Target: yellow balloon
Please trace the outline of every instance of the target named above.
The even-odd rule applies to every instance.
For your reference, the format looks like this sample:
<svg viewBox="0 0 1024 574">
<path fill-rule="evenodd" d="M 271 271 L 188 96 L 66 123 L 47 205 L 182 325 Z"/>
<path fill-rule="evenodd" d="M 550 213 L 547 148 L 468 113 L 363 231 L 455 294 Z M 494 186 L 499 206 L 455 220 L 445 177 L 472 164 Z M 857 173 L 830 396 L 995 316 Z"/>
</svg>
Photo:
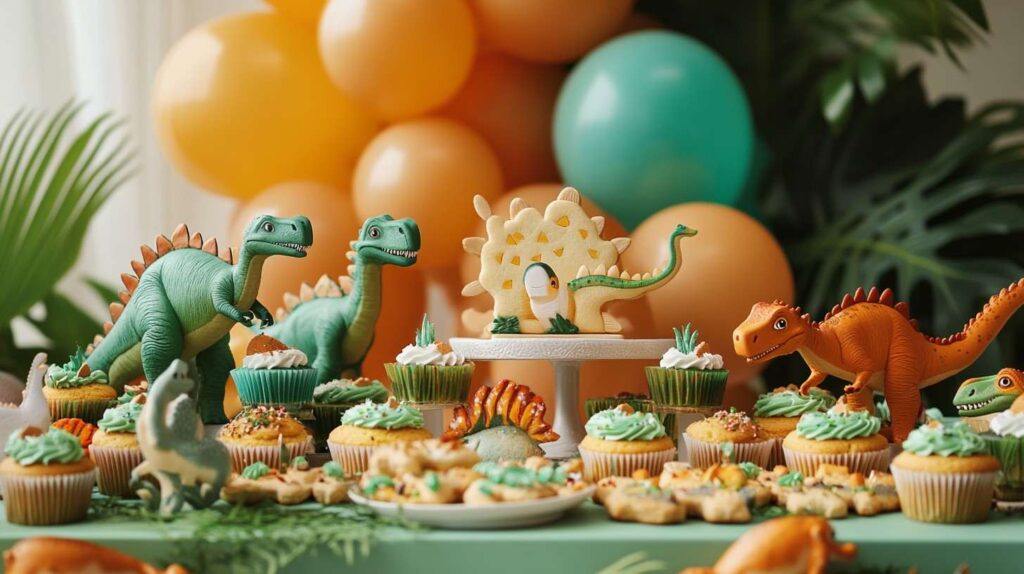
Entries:
<svg viewBox="0 0 1024 574">
<path fill-rule="evenodd" d="M 265 2 L 271 5 L 280 13 L 303 23 L 315 26 L 318 22 L 325 6 L 327 0 L 265 0 Z"/>
<path fill-rule="evenodd" d="M 410 118 L 441 106 L 454 95 L 469 74 L 476 48 L 476 35 L 471 12 L 463 0 L 331 0 L 320 19 L 319 44 L 324 65 L 333 82 L 345 93 L 374 109 L 380 117 L 390 121 Z"/>
<path fill-rule="evenodd" d="M 321 66 L 314 36 L 308 28 L 276 13 L 251 13 L 215 20 L 190 31 L 168 52 L 157 74 L 153 92 L 153 109 L 157 138 L 170 162 L 197 186 L 222 194 L 246 199 L 279 182 L 304 179 L 347 187 L 358 155 L 377 130 L 376 120 L 365 110 L 334 88 Z"/>
</svg>

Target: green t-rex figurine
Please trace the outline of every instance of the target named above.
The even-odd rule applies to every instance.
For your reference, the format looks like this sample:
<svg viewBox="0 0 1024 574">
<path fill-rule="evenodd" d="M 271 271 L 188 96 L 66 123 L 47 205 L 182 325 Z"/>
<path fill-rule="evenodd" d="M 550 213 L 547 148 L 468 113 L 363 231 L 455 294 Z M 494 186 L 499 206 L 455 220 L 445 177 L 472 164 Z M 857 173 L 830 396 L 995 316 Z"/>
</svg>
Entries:
<svg viewBox="0 0 1024 574">
<path fill-rule="evenodd" d="M 278 323 L 263 332 L 306 354 L 312 367 L 317 369 L 320 384 L 343 376 L 353 378 L 361 375 L 362 363 L 373 342 L 375 327 L 382 306 L 381 287 L 382 266 L 389 264 L 407 268 L 415 263 L 420 246 L 420 234 L 417 224 L 410 218 L 395 220 L 388 214 L 366 219 L 347 256 L 354 263 L 348 267 L 349 277 L 343 277 L 336 283 L 324 275 L 314 288 L 304 284 L 298 296 L 290 294 L 284 296 L 285 308 L 278 310 Z"/>
<path fill-rule="evenodd" d="M 245 230 L 237 264 L 229 247 L 218 255 L 217 242 L 212 238 L 204 242 L 200 234 L 190 235 L 186 226 L 180 225 L 170 237 L 157 236 L 155 249 L 142 246 L 143 261 L 131 262 L 135 275 L 121 274 L 127 291 L 120 294 L 122 303 L 111 303 L 110 308 L 113 321 L 105 325 L 106 335 L 93 342 L 87 361 L 90 369 L 107 371 L 112 386 L 120 392 L 125 383 L 142 374 L 151 382 L 168 368 L 174 359 L 195 360 L 200 375 L 199 404 L 203 421 L 208 424 L 226 422 L 223 406 L 225 382 L 234 363 L 229 346 L 229 330 L 237 321 L 251 327 L 253 317 L 269 325 L 273 320 L 268 310 L 256 300 L 263 265 L 267 257 L 274 255 L 304 257 L 312 241 L 312 229 L 307 217 L 281 218 L 264 215 L 253 219 Z"/>
<path fill-rule="evenodd" d="M 1024 393 L 1024 371 L 1010 368 L 1004 368 L 994 375 L 968 379 L 962 383 L 953 399 L 953 404 L 961 417 L 976 417 L 998 413 L 1008 409 L 1015 400 Z"/>
</svg>

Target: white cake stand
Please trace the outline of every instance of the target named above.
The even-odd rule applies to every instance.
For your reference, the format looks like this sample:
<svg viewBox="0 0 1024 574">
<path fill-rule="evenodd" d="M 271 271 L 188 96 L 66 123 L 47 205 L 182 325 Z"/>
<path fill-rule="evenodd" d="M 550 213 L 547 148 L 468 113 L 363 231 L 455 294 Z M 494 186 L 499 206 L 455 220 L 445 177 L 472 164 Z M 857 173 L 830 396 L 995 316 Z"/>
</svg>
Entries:
<svg viewBox="0 0 1024 574">
<path fill-rule="evenodd" d="M 556 407 L 552 427 L 561 436 L 557 441 L 541 444 L 548 458 L 563 459 L 578 456 L 578 445 L 585 435 L 578 411 L 580 375 L 580 368 L 584 362 L 598 360 L 658 359 L 676 342 L 671 339 L 626 339 L 579 335 L 569 336 L 528 336 L 490 339 L 464 338 L 451 338 L 450 343 L 454 350 L 471 360 L 485 361 L 498 360 L 542 360 L 550 362 L 555 372 L 555 401 Z"/>
</svg>

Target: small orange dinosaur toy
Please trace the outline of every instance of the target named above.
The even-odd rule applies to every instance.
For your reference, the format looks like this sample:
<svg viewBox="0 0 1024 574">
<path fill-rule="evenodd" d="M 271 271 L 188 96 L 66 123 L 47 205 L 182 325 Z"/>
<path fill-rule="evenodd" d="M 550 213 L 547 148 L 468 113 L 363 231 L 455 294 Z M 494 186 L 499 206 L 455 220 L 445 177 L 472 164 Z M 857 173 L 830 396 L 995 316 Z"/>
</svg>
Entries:
<svg viewBox="0 0 1024 574">
<path fill-rule="evenodd" d="M 93 436 L 98 429 L 96 425 L 91 424 L 79 418 L 63 418 L 53 422 L 51 427 L 63 430 L 77 437 L 83 447 L 87 452 L 91 445 Z"/>
<path fill-rule="evenodd" d="M 753 572 L 771 572 L 775 574 L 823 574 L 831 558 L 846 560 L 853 559 L 858 551 L 854 543 L 837 543 L 828 520 L 819 516 L 793 516 L 773 519 L 752 528 L 737 539 L 722 555 L 712 568 L 698 567 L 684 569 L 681 574 L 745 574 Z"/>
<path fill-rule="evenodd" d="M 7 574 L 36 574 L 40 573 L 61 574 L 76 574 L 86 572 L 98 574 L 190 574 L 180 565 L 171 565 L 165 570 L 161 570 L 134 558 L 109 548 L 84 541 L 52 537 L 35 537 L 22 540 L 4 553 L 4 568 Z"/>
</svg>

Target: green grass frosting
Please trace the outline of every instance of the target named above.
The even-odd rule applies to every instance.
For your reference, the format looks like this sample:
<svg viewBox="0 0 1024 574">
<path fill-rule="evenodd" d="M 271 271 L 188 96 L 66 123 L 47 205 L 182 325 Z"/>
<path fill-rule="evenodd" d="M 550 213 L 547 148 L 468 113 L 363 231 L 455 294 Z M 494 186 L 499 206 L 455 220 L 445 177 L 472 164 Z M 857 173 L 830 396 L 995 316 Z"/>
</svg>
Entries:
<svg viewBox="0 0 1024 574">
<path fill-rule="evenodd" d="M 599 412 L 589 418 L 585 426 L 587 433 L 592 436 L 606 440 L 619 441 L 644 440 L 652 440 L 666 436 L 665 428 L 654 413 L 638 412 L 629 412 L 617 407 Z"/>
<path fill-rule="evenodd" d="M 51 428 L 43 434 L 34 436 L 23 436 L 22 431 L 17 431 L 10 436 L 6 444 L 6 452 L 18 465 L 27 466 L 37 464 L 64 464 L 78 462 L 84 455 L 84 450 L 78 438 L 63 430 Z"/>
<path fill-rule="evenodd" d="M 881 427 L 881 421 L 865 411 L 859 411 L 851 413 L 813 412 L 803 414 L 797 424 L 796 431 L 799 436 L 814 440 L 844 440 L 871 436 L 878 433 Z"/>
</svg>

